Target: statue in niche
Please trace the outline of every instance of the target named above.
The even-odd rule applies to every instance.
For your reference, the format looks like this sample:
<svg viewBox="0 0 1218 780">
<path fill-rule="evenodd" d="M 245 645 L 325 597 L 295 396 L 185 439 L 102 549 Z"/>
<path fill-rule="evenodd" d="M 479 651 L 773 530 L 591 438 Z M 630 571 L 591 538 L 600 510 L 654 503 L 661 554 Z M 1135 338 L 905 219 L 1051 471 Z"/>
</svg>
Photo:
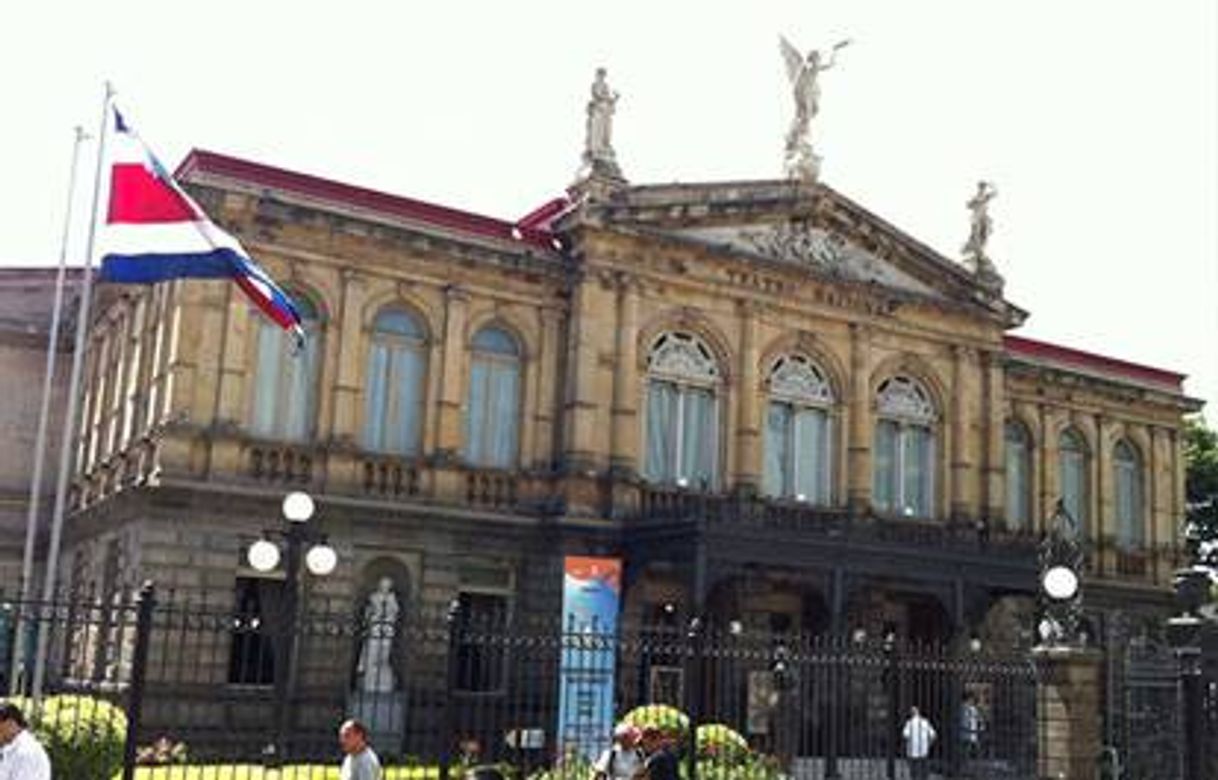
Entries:
<svg viewBox="0 0 1218 780">
<path fill-rule="evenodd" d="M 357 664 L 357 689 L 367 693 L 388 693 L 396 690 L 396 680 L 391 658 L 400 609 L 391 578 L 383 577 L 379 580 L 376 590 L 371 593 L 365 606 L 363 616 L 366 633 Z"/>
</svg>

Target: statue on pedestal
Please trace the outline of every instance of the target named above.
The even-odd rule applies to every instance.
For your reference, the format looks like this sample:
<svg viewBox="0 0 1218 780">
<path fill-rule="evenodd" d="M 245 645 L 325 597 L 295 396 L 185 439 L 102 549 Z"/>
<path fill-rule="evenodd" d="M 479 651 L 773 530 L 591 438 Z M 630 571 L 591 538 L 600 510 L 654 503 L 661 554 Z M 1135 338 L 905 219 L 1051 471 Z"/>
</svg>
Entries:
<svg viewBox="0 0 1218 780">
<path fill-rule="evenodd" d="M 388 693 L 394 691 L 397 683 L 391 659 L 394 640 L 396 634 L 400 607 L 390 578 L 383 577 L 379 580 L 377 588 L 369 597 L 364 609 L 363 617 L 367 630 L 357 664 L 357 690 L 367 693 Z"/>
<path fill-rule="evenodd" d="M 838 50 L 850 44 L 850 40 L 843 40 L 832 47 L 827 61 L 823 61 L 820 51 L 812 50 L 805 57 L 784 37 L 780 36 L 780 49 L 785 62 L 795 104 L 795 115 L 786 137 L 785 153 L 787 174 L 791 178 L 810 182 L 815 181 L 819 173 L 820 158 L 813 151 L 810 135 L 810 124 L 818 112 L 820 92 L 818 82 L 818 74 L 833 67 Z"/>
<path fill-rule="evenodd" d="M 591 89 L 591 97 L 587 105 L 586 131 L 585 146 L 582 157 L 583 163 L 575 187 L 586 186 L 594 179 L 600 186 L 614 186 L 624 184 L 625 180 L 617 163 L 612 143 L 612 131 L 613 117 L 619 95 L 611 89 L 606 80 L 606 71 L 603 67 L 597 69 Z M 599 186 L 592 186 L 591 190 L 597 190 Z"/>
<path fill-rule="evenodd" d="M 1003 280 L 986 252 L 986 245 L 992 231 L 992 221 L 988 213 L 989 202 L 997 195 L 996 187 L 990 182 L 982 180 L 978 182 L 976 194 L 965 204 L 971 213 L 971 227 L 969 237 L 962 249 L 965 262 L 985 286 L 1001 290 Z"/>
</svg>

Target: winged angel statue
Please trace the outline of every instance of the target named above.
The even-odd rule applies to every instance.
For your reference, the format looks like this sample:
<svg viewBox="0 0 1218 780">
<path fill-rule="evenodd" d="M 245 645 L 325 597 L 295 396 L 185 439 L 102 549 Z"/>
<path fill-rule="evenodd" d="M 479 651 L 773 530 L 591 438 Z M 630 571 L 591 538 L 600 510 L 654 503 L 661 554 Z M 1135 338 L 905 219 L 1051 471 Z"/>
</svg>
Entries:
<svg viewBox="0 0 1218 780">
<path fill-rule="evenodd" d="M 826 60 L 822 60 L 822 53 L 813 49 L 805 56 L 784 37 L 780 35 L 780 46 L 791 85 L 795 104 L 795 115 L 786 138 L 786 169 L 789 177 L 806 180 L 815 180 L 819 171 L 819 158 L 813 151 L 810 138 L 810 123 L 818 112 L 820 92 L 818 78 L 820 73 L 833 67 L 839 50 L 850 44 L 850 40 L 843 40 L 833 46 Z"/>
</svg>

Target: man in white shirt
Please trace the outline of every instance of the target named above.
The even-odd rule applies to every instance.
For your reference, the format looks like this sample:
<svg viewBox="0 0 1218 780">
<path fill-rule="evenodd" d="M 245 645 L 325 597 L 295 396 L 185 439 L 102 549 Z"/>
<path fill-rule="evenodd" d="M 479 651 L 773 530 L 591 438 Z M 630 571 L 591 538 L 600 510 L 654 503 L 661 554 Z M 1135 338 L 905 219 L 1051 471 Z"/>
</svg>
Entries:
<svg viewBox="0 0 1218 780">
<path fill-rule="evenodd" d="M 927 759 L 932 745 L 937 736 L 936 731 L 928 720 L 920 715 L 918 707 L 911 707 L 909 719 L 905 723 L 902 733 L 906 746 L 906 753 L 909 764 L 912 780 L 926 780 L 928 773 L 928 763 Z"/>
<path fill-rule="evenodd" d="M 625 724 L 619 724 L 614 731 L 613 738 L 614 744 L 602 754 L 593 766 L 595 780 L 633 780 L 641 771 L 643 762 L 638 745 L 640 736 L 638 728 Z"/>
<path fill-rule="evenodd" d="M 366 726 L 357 719 L 349 719 L 340 726 L 339 733 L 340 746 L 345 756 L 339 774 L 341 780 L 382 780 L 382 770 L 379 759 L 369 744 L 369 735 Z"/>
<path fill-rule="evenodd" d="M 51 780 L 51 765 L 46 752 L 29 730 L 23 714 L 17 706 L 8 702 L 1 702 L 0 707 L 0 780 Z"/>
</svg>

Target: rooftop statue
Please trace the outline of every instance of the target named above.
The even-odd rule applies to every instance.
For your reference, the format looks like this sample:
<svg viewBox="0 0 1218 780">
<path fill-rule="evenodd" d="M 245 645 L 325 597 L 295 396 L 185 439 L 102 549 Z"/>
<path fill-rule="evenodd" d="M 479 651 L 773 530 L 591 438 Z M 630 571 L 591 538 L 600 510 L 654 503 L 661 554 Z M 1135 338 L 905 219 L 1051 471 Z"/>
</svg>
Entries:
<svg viewBox="0 0 1218 780">
<path fill-rule="evenodd" d="M 838 51 L 849 44 L 850 40 L 843 40 L 832 47 L 827 59 L 823 58 L 821 52 L 812 49 L 805 57 L 784 37 L 780 35 L 780 49 L 783 56 L 791 86 L 795 105 L 795 114 L 786 138 L 785 153 L 785 166 L 788 177 L 808 181 L 815 181 L 819 173 L 820 158 L 814 152 L 811 143 L 811 122 L 818 112 L 820 92 L 818 81 L 819 74 L 833 67 Z"/>
</svg>

